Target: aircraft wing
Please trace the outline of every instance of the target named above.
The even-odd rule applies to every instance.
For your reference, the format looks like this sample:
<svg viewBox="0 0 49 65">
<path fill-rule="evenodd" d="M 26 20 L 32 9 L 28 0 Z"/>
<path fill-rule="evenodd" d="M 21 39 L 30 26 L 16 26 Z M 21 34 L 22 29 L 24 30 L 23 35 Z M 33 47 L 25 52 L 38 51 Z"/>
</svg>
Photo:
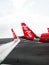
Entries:
<svg viewBox="0 0 49 65">
<path fill-rule="evenodd" d="M 5 44 L 1 46 L 0 47 L 0 63 L 6 58 L 15 47 L 20 41 L 20 40 L 19 38 L 16 42 L 16 40 L 12 42 Z"/>
<path fill-rule="evenodd" d="M 14 36 L 14 41 L 10 42 L 6 44 L 1 45 L 0 48 L 0 63 L 6 58 L 15 47 L 17 44 L 18 46 L 19 41 L 20 43 L 20 38 L 19 40 L 18 36 Z M 12 28 L 13 33 L 14 35 L 14 32 Z"/>
</svg>

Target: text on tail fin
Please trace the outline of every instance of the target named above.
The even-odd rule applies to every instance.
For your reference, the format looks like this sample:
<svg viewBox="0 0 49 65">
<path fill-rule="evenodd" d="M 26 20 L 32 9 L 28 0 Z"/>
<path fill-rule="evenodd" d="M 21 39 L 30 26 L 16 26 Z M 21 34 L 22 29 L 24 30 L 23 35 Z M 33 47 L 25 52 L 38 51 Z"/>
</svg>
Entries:
<svg viewBox="0 0 49 65">
<path fill-rule="evenodd" d="M 32 33 L 32 31 L 25 23 L 21 23 L 22 28 L 23 30 L 24 36 L 30 38 L 31 39 L 35 39 L 33 38 L 37 35 L 35 35 L 33 31 Z"/>
</svg>

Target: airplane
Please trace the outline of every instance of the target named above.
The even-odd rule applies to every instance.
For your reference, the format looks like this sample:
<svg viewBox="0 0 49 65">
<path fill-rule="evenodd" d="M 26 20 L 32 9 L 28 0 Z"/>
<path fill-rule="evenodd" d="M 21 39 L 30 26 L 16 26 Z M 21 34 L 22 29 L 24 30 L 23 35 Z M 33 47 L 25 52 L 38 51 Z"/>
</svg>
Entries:
<svg viewBox="0 0 49 65">
<path fill-rule="evenodd" d="M 40 45 L 39 46 L 40 48 L 38 48 L 36 49 L 36 44 L 35 47 L 34 46 L 32 47 L 32 46 L 30 46 L 30 45 L 28 46 L 28 44 L 26 45 L 26 47 L 24 48 L 24 46 L 22 46 L 21 45 L 18 47 L 18 49 L 14 47 L 20 42 L 17 41 L 17 43 L 16 42 L 14 43 L 14 41 L 12 42 L 12 44 L 11 44 L 11 41 L 7 49 L 7 48 L 0 53 L 0 64 L 2 64 L 2 62 L 8 64 L 8 63 L 12 63 L 15 64 L 16 63 L 17 64 L 17 63 L 19 64 L 23 62 L 25 63 L 25 59 L 27 59 L 27 62 L 28 62 L 28 59 L 27 59 L 29 57 L 29 60 L 33 60 L 33 64 L 34 64 L 34 59 L 35 59 L 35 61 L 38 59 L 39 62 L 42 62 L 42 61 L 44 62 L 42 59 L 45 59 L 46 60 L 46 57 L 48 59 L 48 52 L 47 51 L 48 50 L 47 46 L 45 47 L 43 46 L 43 44 L 42 44 L 42 47 L 40 47 Z M 15 41 L 18 40 L 18 37 L 17 36 L 14 36 Z M 42 54 L 38 57 L 38 55 L 39 53 L 38 53 L 38 49 L 39 49 L 39 51 L 41 51 L 40 53 Z M 45 54 L 45 52 L 47 52 L 46 54 L 46 56 L 44 56 L 44 57 L 42 56 L 43 53 Z M 24 52 L 24 55 L 23 52 L 24 50 L 28 50 L 26 52 Z M 14 35 L 13 29 L 11 29 Z M 30 46 L 29 50 L 28 48 L 25 48 Z M 24 56 L 27 56 L 27 58 L 24 58 Z M 45 51 L 45 48 L 47 48 L 46 51 Z M 30 50 L 32 50 L 31 53 L 30 53 Z M 37 51 L 37 53 L 33 53 Z M 34 55 L 35 54 L 35 57 L 33 58 Z M 29 62 L 29 63 L 32 63 L 32 62 Z M 36 50 L 34 51 L 35 48 Z M 21 48 L 19 48 L 21 46 Z M 13 51 L 15 52 L 13 53 Z M 26 53 L 28 51 L 28 53 Z M 28 55 L 28 53 L 30 54 Z M 41 58 L 41 57 L 43 57 L 43 58 Z M 18 51 L 18 54 L 17 51 Z M 15 37 L 17 37 L 15 38 Z M 9 47 L 9 46 L 11 46 Z M 18 49 L 20 49 L 18 50 Z M 43 49 L 43 51 L 42 50 Z M 15 50 L 17 50 L 15 51 Z M 12 53 L 10 54 L 10 53 Z M 20 56 L 22 56 L 20 57 Z M 40 59 L 39 58 L 40 57 Z M 11 60 L 11 59 L 13 59 Z M 22 59 L 24 59 L 22 60 Z M 19 61 L 19 60 L 21 60 Z M 48 62 L 48 60 L 47 61 Z M 25 44 L 25 43 L 24 43 Z M 29 43 L 30 44 L 30 43 Z M 46 44 L 47 45 L 47 44 Z M 5 46 L 4 46 L 5 47 Z M 23 47 L 23 48 L 22 47 Z M 14 48 L 15 48 L 15 49 Z M 14 50 L 13 49 L 14 49 Z M 23 50 L 22 50 L 23 49 Z M 33 50 L 32 49 L 33 49 Z M 12 51 L 12 52 L 11 52 Z M 33 51 L 33 52 L 32 52 Z M 44 52 L 43 51 L 44 51 Z M 22 52 L 22 53 L 21 52 Z M 33 54 L 33 55 L 32 54 Z M 27 56 L 28 55 L 28 56 Z M 32 56 L 32 57 L 31 56 Z M 31 58 L 30 57 L 31 57 Z M 32 58 L 33 58 L 33 59 Z M 17 60 L 18 60 L 18 61 Z M 40 61 L 39 60 L 40 60 Z M 27 63 L 28 64 L 28 63 Z M 44 64 L 45 64 L 45 63 Z"/>
<path fill-rule="evenodd" d="M 11 52 L 19 43 L 20 41 L 19 37 L 16 35 L 13 29 L 11 29 L 11 30 L 13 34 L 14 40 L 11 42 L 6 43 L 6 45 L 4 42 L 4 44 L 0 46 L 0 64 L 3 60 L 4 62 L 4 60 Z"/>
<path fill-rule="evenodd" d="M 25 36 L 21 36 L 21 38 L 33 41 L 35 40 L 36 41 L 45 43 L 49 43 L 49 27 L 48 29 L 47 27 L 48 33 L 42 33 L 40 37 L 39 37 L 28 27 L 25 23 L 21 23 L 22 28 L 24 35 Z"/>
</svg>

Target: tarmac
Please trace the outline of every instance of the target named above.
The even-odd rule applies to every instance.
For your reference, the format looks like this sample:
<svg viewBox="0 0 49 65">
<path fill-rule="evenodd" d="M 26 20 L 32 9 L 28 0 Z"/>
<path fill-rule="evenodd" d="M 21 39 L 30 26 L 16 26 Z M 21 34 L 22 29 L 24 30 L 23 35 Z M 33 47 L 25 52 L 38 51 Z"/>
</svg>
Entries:
<svg viewBox="0 0 49 65">
<path fill-rule="evenodd" d="M 15 39 L 11 38 L 1 38 L 0 41 L 0 45 L 5 44 L 9 42 L 11 42 Z"/>
<path fill-rule="evenodd" d="M 3 64 L 17 65 L 49 65 L 49 43 L 40 43 L 35 41 L 31 41 L 23 39 L 21 39 L 21 41 L 19 43 L 13 50 L 5 59 L 2 63 Z"/>
</svg>

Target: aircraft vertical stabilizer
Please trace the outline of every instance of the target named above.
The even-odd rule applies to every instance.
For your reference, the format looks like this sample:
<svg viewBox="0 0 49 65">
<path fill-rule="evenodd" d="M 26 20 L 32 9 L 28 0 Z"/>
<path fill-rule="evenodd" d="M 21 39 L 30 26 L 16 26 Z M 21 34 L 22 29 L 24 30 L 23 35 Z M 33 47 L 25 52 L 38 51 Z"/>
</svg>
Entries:
<svg viewBox="0 0 49 65">
<path fill-rule="evenodd" d="M 48 32 L 49 34 L 49 28 L 47 28 Z"/>
<path fill-rule="evenodd" d="M 36 37 L 35 33 L 24 23 L 21 23 L 22 29 L 23 29 L 24 37 L 27 37 L 28 39 L 32 39 L 32 40 Z"/>
</svg>

